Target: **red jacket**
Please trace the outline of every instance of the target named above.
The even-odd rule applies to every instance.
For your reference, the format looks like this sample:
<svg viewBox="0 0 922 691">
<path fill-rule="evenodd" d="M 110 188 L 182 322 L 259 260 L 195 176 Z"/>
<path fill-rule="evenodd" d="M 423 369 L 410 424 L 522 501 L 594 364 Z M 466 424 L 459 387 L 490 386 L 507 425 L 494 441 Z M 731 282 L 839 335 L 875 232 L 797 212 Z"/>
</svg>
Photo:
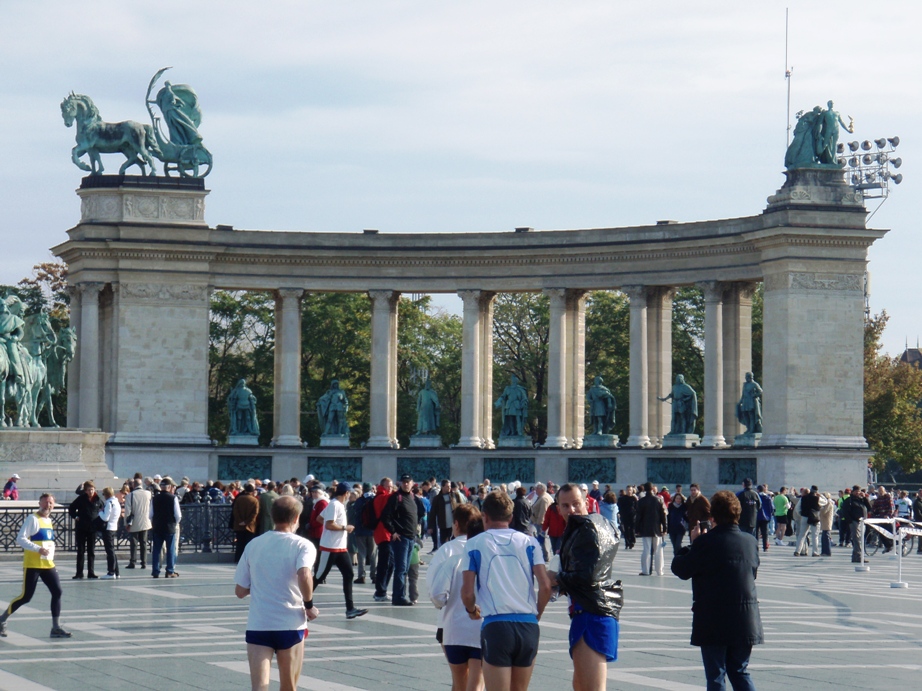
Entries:
<svg viewBox="0 0 922 691">
<path fill-rule="evenodd" d="M 561 537 L 566 527 L 566 520 L 560 516 L 557 504 L 553 504 L 546 510 L 542 528 L 549 537 Z"/>
<path fill-rule="evenodd" d="M 388 500 L 393 492 L 387 492 L 380 484 L 377 489 L 377 493 L 374 499 L 374 504 L 375 514 L 379 520 L 374 530 L 374 540 L 376 545 L 382 544 L 391 540 L 391 534 L 385 527 L 382 521 L 380 520 L 386 504 Z"/>
<path fill-rule="evenodd" d="M 325 499 L 320 499 L 313 505 L 310 520 L 308 532 L 310 538 L 318 540 L 320 539 L 323 531 L 323 523 L 317 520 L 319 516 L 329 503 L 329 501 Z"/>
<path fill-rule="evenodd" d="M 599 505 L 597 500 L 590 496 L 587 496 L 586 499 L 587 510 L 589 514 L 595 513 L 599 513 Z"/>
</svg>

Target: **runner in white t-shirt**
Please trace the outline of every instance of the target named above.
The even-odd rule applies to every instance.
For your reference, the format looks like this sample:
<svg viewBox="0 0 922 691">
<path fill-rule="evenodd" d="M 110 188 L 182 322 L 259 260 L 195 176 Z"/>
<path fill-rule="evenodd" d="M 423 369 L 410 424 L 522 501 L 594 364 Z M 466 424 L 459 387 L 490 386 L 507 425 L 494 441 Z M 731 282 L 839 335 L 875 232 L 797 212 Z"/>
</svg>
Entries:
<svg viewBox="0 0 922 691">
<path fill-rule="evenodd" d="M 351 619 L 367 614 L 368 610 L 355 608 L 353 600 L 353 579 L 354 575 L 351 556 L 347 549 L 348 534 L 354 530 L 354 526 L 348 524 L 344 501 L 352 488 L 344 481 L 335 487 L 332 499 L 320 514 L 323 524 L 323 530 L 320 540 L 320 561 L 318 567 L 318 575 L 314 585 L 322 585 L 334 564 L 339 570 L 343 579 L 343 588 L 346 606 L 346 618 Z"/>
<path fill-rule="evenodd" d="M 504 492 L 491 492 L 484 500 L 482 509 L 485 532 L 467 540 L 461 597 L 470 619 L 484 619 L 481 635 L 482 663 L 484 680 L 487 691 L 505 691 L 527 688 L 532 674 L 539 641 L 538 621 L 550 598 L 551 588 L 541 549 L 535 538 L 509 528 L 513 507 L 511 499 Z M 535 580 L 538 587 L 537 597 L 534 590 Z"/>
<path fill-rule="evenodd" d="M 239 599 L 251 595 L 246 634 L 248 660 L 253 688 L 268 688 L 272 656 L 276 654 L 282 691 L 296 690 L 302 666 L 307 623 L 320 614 L 312 601 L 313 591 L 311 568 L 315 558 L 315 548 L 309 541 L 294 534 L 304 504 L 294 497 L 281 497 L 273 503 L 271 513 L 275 529 L 254 539 L 246 546 L 235 572 L 235 593 Z"/>
</svg>

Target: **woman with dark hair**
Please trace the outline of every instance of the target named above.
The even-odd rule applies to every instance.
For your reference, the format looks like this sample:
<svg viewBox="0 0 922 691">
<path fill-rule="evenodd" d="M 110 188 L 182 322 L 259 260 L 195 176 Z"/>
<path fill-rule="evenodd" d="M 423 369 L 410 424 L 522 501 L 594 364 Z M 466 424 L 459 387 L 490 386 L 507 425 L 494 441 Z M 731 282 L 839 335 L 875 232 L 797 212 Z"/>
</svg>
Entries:
<svg viewBox="0 0 922 691">
<path fill-rule="evenodd" d="M 740 530 L 738 524 L 741 511 L 740 502 L 731 491 L 719 491 L 711 499 L 711 516 L 717 527 L 693 539 L 691 546 L 682 548 L 674 557 L 671 568 L 674 574 L 684 580 L 692 579 L 693 613 L 691 644 L 700 647 L 709 691 L 725 688 L 724 680 L 728 675 L 734 691 L 755 689 L 747 669 L 753 645 L 763 643 L 763 633 L 755 584 L 759 563 L 758 542 Z"/>
<path fill-rule="evenodd" d="M 688 527 L 685 501 L 685 497 L 680 493 L 676 493 L 668 506 L 667 523 L 669 536 L 671 540 L 675 555 L 682 547 L 683 539 Z"/>
</svg>

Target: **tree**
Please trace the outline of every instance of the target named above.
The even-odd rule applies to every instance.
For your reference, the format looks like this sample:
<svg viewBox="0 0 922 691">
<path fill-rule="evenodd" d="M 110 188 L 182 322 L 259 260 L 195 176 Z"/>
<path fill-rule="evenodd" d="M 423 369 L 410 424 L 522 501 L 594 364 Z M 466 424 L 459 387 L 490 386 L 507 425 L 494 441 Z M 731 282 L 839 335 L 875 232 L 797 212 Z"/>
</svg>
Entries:
<svg viewBox="0 0 922 691">
<path fill-rule="evenodd" d="M 881 353 L 880 338 L 889 318 L 885 310 L 866 319 L 864 345 L 865 360 L 864 365 L 865 382 L 864 399 L 864 435 L 875 454 L 873 461 L 875 468 L 883 469 L 890 463 L 895 463 L 906 472 L 913 472 L 922 466 L 922 370 Z"/>
<path fill-rule="evenodd" d="M 629 425 L 629 369 L 630 343 L 629 334 L 630 318 L 629 301 L 623 293 L 612 291 L 596 291 L 589 294 L 586 301 L 585 332 L 585 376 L 584 387 L 588 389 L 597 375 L 603 377 L 604 382 L 611 390 L 616 400 L 617 408 L 613 433 L 627 440 Z"/>
</svg>

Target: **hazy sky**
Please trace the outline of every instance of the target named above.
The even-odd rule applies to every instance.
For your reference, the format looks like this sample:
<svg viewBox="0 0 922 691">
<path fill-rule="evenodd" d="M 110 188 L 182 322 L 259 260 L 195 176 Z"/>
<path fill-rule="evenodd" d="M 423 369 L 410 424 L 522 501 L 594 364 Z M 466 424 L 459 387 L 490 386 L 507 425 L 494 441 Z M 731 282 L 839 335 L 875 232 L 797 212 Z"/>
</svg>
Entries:
<svg viewBox="0 0 922 691">
<path fill-rule="evenodd" d="M 922 124 L 922 4 L 905 2 L 668 2 L 469 0 L 462 2 L 246 1 L 75 2 L 0 0 L 0 227 L 5 244 L 0 260 L 0 283 L 15 283 L 32 269 L 80 218 L 75 189 L 84 174 L 69 161 L 75 135 L 61 120 L 59 103 L 72 90 L 92 96 L 105 120 L 148 120 L 143 100 L 149 80 L 160 67 L 174 66 L 166 78 L 195 87 L 205 115 L 200 130 L 215 159 L 205 216 L 208 223 L 269 230 L 420 232 L 507 231 L 519 225 L 545 229 L 627 226 L 667 219 L 690 221 L 758 214 L 781 183 L 786 138 L 785 7 L 790 7 L 791 113 L 834 99 L 838 110 L 855 119 L 857 139 L 900 135 L 905 178 L 869 224 L 892 231 L 871 250 L 871 310 L 891 313 L 885 344 L 893 355 L 922 334 L 919 298 L 908 277 L 919 274 L 919 216 L 922 182 L 914 164 L 921 156 L 917 135 Z M 107 172 L 116 173 L 122 157 L 105 156 Z"/>
</svg>

